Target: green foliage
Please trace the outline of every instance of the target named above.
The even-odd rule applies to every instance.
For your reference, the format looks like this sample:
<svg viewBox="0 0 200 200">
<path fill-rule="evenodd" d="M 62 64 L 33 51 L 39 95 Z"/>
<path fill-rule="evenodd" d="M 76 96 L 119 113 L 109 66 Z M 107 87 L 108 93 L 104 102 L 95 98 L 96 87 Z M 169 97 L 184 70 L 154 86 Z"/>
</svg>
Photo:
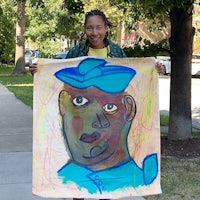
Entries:
<svg viewBox="0 0 200 200">
<path fill-rule="evenodd" d="M 168 16 L 170 9 L 174 6 L 182 7 L 186 5 L 186 2 L 194 2 L 192 1 L 184 1 L 176 0 L 172 1 L 168 0 L 146 0 L 142 1 L 134 0 L 89 0 L 84 0 L 80 1 L 74 0 L 30 0 L 26 2 L 26 31 L 25 36 L 27 41 L 30 39 L 37 44 L 37 48 L 47 57 L 49 57 L 56 52 L 60 50 L 60 40 L 52 42 L 55 38 L 60 39 L 64 36 L 71 39 L 83 37 L 83 28 L 84 12 L 97 8 L 103 10 L 108 17 L 116 26 L 110 32 L 110 39 L 116 42 L 117 26 L 122 20 L 125 22 L 125 27 L 127 31 L 131 29 L 137 29 L 137 22 L 141 20 L 144 22 L 151 20 L 151 25 L 149 26 L 149 30 L 160 29 L 164 26 L 166 21 L 169 21 Z M 0 62 L 7 63 L 14 62 L 15 40 L 16 4 L 17 0 L 2 0 L 0 4 Z M 135 47 L 139 49 L 141 47 L 137 46 Z M 152 46 L 147 48 L 153 48 Z"/>
<path fill-rule="evenodd" d="M 149 42 L 151 41 L 146 40 L 142 41 L 145 43 L 141 45 L 140 43 L 139 43 L 134 46 L 134 48 L 128 47 L 126 47 L 123 49 L 127 56 L 128 57 L 148 57 L 153 56 L 155 57 L 159 55 L 169 55 L 169 47 L 166 39 L 165 39 L 156 44 Z"/>
<path fill-rule="evenodd" d="M 137 29 L 137 22 L 140 21 L 151 21 L 151 27 L 150 27 L 152 30 L 157 29 L 161 29 L 165 24 L 168 19 L 168 17 L 166 7 L 162 6 L 159 2 L 152 0 L 146 0 L 142 1 L 134 0 L 136 1 L 130 0 L 110 0 L 111 5 L 115 5 L 121 10 L 123 10 L 124 18 L 127 31 L 128 30 L 133 29 Z"/>
<path fill-rule="evenodd" d="M 123 14 L 125 22 L 126 28 L 127 30 L 131 29 L 135 29 L 138 21 L 151 21 L 151 26 L 148 28 L 151 30 L 155 30 L 155 29 L 159 30 L 166 25 L 166 22 L 169 21 L 169 14 L 171 10 L 175 8 L 183 10 L 186 10 L 187 12 L 191 12 L 191 5 L 194 3 L 199 4 L 200 0 L 145 0 L 141 1 L 137 0 L 110 0 L 110 4 L 113 6 L 117 6 L 120 10 L 123 10 Z"/>
<path fill-rule="evenodd" d="M 1 1 L 0 4 L 0 46 L 0 63 L 13 63 L 14 61 L 15 43 L 15 21 L 14 14 L 15 16 L 15 11 L 13 8 L 14 5 L 13 2 L 8 0 L 7 2 L 5 1 Z"/>
<path fill-rule="evenodd" d="M 71 14 L 74 14 L 72 15 L 78 14 L 83 12 L 84 8 L 84 3 L 83 5 L 82 1 L 72 0 L 64 0 L 64 5 L 68 11 L 70 15 Z"/>
<path fill-rule="evenodd" d="M 32 41 L 37 43 L 40 51 L 41 51 L 48 57 L 58 51 L 60 51 L 60 47 L 61 45 L 59 40 L 63 38 L 63 36 L 67 36 L 70 38 L 74 38 L 79 36 L 82 30 L 82 27 L 80 27 L 80 23 L 81 15 L 83 11 L 83 6 L 82 2 L 78 1 L 68 0 L 63 1 L 61 0 L 56 1 L 52 0 L 43 0 L 40 4 L 35 1 L 35 3 L 27 3 L 26 13 L 27 21 L 27 25 L 26 38 L 30 38 Z"/>
</svg>

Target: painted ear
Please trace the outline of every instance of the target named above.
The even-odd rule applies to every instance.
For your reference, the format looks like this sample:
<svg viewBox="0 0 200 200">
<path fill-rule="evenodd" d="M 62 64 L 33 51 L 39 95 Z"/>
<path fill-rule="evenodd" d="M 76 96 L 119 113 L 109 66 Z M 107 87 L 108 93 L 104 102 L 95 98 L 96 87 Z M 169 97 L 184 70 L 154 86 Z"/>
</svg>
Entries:
<svg viewBox="0 0 200 200">
<path fill-rule="evenodd" d="M 59 95 L 58 104 L 59 102 L 59 109 L 61 116 L 64 116 L 66 114 L 67 110 L 66 105 L 69 100 L 69 96 L 67 91 L 63 90 L 62 90 Z"/>
<path fill-rule="evenodd" d="M 123 99 L 126 110 L 126 112 L 125 116 L 127 121 L 129 121 L 133 120 L 136 114 L 136 105 L 135 101 L 133 97 L 129 95 L 125 95 Z"/>
</svg>

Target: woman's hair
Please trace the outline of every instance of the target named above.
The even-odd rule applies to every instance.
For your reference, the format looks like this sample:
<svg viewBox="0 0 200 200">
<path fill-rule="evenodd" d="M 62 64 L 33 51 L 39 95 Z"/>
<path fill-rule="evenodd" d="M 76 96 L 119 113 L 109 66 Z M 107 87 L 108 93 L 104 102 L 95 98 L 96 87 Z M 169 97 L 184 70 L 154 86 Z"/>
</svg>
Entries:
<svg viewBox="0 0 200 200">
<path fill-rule="evenodd" d="M 86 13 L 85 18 L 84 26 L 85 26 L 87 21 L 89 17 L 97 15 L 101 17 L 105 23 L 105 25 L 109 27 L 113 27 L 113 23 L 108 20 L 108 19 L 103 12 L 97 9 L 95 10 L 91 10 L 91 11 Z"/>
</svg>

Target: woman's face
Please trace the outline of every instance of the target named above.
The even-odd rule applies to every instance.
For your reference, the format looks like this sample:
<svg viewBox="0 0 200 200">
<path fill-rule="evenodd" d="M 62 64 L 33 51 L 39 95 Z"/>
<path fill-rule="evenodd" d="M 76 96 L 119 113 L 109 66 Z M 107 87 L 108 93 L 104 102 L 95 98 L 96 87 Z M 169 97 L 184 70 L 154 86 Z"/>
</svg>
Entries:
<svg viewBox="0 0 200 200">
<path fill-rule="evenodd" d="M 91 48 L 98 49 L 100 49 L 104 47 L 104 43 L 103 41 L 105 37 L 107 30 L 107 28 L 104 21 L 101 17 L 102 16 L 95 15 L 88 17 L 88 18 L 85 24 L 85 32 Z"/>
</svg>

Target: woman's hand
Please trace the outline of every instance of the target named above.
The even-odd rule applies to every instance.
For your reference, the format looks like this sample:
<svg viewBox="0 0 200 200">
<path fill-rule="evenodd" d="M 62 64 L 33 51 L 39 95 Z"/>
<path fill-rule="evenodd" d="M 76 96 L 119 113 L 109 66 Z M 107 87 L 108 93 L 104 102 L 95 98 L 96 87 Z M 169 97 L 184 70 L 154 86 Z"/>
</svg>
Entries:
<svg viewBox="0 0 200 200">
<path fill-rule="evenodd" d="M 29 70 L 33 76 L 37 71 L 38 69 L 38 64 L 36 63 L 34 63 L 29 66 Z"/>
<path fill-rule="evenodd" d="M 164 68 L 164 67 L 161 63 L 157 62 L 156 61 L 155 68 L 156 70 L 159 75 L 164 75 L 164 71 L 165 73 Z"/>
</svg>

